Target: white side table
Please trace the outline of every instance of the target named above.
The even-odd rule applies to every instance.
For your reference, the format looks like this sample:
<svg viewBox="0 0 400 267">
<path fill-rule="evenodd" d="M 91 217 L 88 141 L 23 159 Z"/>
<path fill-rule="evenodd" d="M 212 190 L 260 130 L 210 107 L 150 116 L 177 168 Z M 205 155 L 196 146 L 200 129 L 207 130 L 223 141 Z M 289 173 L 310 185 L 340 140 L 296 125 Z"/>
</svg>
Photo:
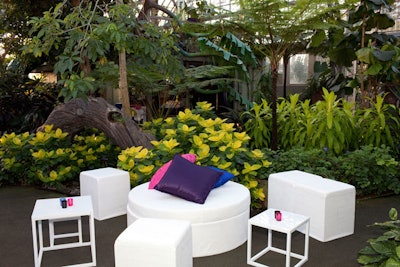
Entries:
<svg viewBox="0 0 400 267">
<path fill-rule="evenodd" d="M 35 267 L 39 267 L 41 264 L 43 252 L 48 251 L 78 247 L 91 246 L 92 262 L 69 266 L 96 266 L 95 230 L 94 226 L 94 222 L 92 202 L 90 196 L 82 196 L 80 197 L 73 197 L 73 206 L 68 206 L 66 209 L 61 207 L 59 198 L 45 199 L 40 199 L 36 201 L 31 217 L 33 242 L 34 258 Z M 55 235 L 54 232 L 54 222 L 61 221 L 67 221 L 70 220 L 78 220 L 78 232 Z M 82 236 L 81 220 L 82 216 L 88 216 L 89 222 L 90 241 L 83 243 Z M 42 224 L 44 220 L 49 220 L 49 226 L 50 246 L 44 246 L 43 239 Z M 70 237 L 73 236 L 79 236 L 79 242 L 59 244 L 54 244 L 54 239 Z M 39 248 L 38 245 L 38 239 L 39 241 Z"/>
<path fill-rule="evenodd" d="M 303 265 L 308 260 L 309 238 L 309 218 L 305 216 L 293 213 L 282 211 L 282 220 L 278 222 L 275 218 L 275 209 L 269 209 L 249 219 L 248 226 L 247 260 L 248 265 L 260 267 L 269 267 L 255 261 L 268 252 L 271 251 L 286 255 L 286 267 L 290 267 L 291 256 L 301 260 L 294 266 L 297 267 Z M 252 257 L 252 251 L 251 253 L 252 238 L 252 226 L 256 226 L 268 229 L 268 242 L 267 247 Z M 291 252 L 291 237 L 293 232 L 299 229 L 299 228 L 305 224 L 305 235 L 304 254 L 302 255 Z M 272 246 L 272 231 L 284 233 L 287 235 L 286 244 L 286 250 L 278 248 Z"/>
</svg>

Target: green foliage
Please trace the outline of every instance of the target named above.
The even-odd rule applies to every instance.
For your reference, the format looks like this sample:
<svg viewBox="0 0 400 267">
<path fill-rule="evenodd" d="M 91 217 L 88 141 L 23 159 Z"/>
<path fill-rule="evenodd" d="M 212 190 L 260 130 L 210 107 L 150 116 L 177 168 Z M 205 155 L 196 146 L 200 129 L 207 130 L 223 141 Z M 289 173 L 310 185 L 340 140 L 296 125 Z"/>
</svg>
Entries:
<svg viewBox="0 0 400 267">
<path fill-rule="evenodd" d="M 399 144 L 396 144 L 400 138 L 400 120 L 398 111 L 395 106 L 384 103 L 384 97 L 378 95 L 375 103 L 372 103 L 371 108 L 362 109 L 358 109 L 359 114 L 357 114 L 358 122 L 358 126 L 360 130 L 360 134 L 359 138 L 362 144 L 370 144 L 378 147 L 384 144 L 389 146 L 394 147 Z"/>
<path fill-rule="evenodd" d="M 389 212 L 389 216 L 390 220 L 382 223 L 376 223 L 371 226 L 378 227 L 385 231 L 381 236 L 368 240 L 368 245 L 359 251 L 358 261 L 362 266 L 379 267 L 396 267 L 400 266 L 400 221 L 398 218 L 398 213 L 396 209 L 392 208 Z"/>
<path fill-rule="evenodd" d="M 261 104 L 257 104 L 255 103 L 251 109 L 242 113 L 241 116 L 245 122 L 244 125 L 247 133 L 250 137 L 252 141 L 251 141 L 250 145 L 252 148 L 256 148 L 260 149 L 264 147 L 268 147 L 270 140 L 271 118 L 271 110 L 266 100 L 264 98 Z"/>
<path fill-rule="evenodd" d="M 39 80 L 32 80 L 22 73 L 23 69 L 15 69 L 5 70 L 0 72 L 0 133 L 9 133 L 13 132 L 20 133 L 27 131 L 32 132 L 38 127 L 43 124 L 57 102 L 57 98 L 56 96 L 59 89 L 55 84 L 48 84 L 44 83 Z"/>
<path fill-rule="evenodd" d="M 353 89 L 350 85 L 352 79 L 346 76 L 341 72 L 333 72 L 326 62 L 315 61 L 314 64 L 314 70 L 312 75 L 307 82 L 307 86 L 305 92 L 303 92 L 302 97 L 311 99 L 315 94 L 321 90 L 321 88 L 325 88 L 330 91 L 334 92 L 337 94 L 342 94 L 343 91 L 347 95 L 353 94 Z"/>
<path fill-rule="evenodd" d="M 257 65 L 256 57 L 255 56 L 249 45 L 243 42 L 229 31 L 225 35 L 219 36 L 214 36 L 214 38 L 200 37 L 198 40 L 199 45 L 203 55 L 212 56 L 213 60 L 219 65 L 224 66 L 232 66 L 236 72 L 232 71 L 228 77 L 221 76 L 215 82 L 214 79 L 210 81 L 214 84 L 225 82 L 224 91 L 227 91 L 231 97 L 240 103 L 250 108 L 252 104 L 234 88 L 228 84 L 234 81 L 232 77 L 239 76 L 239 80 L 247 81 L 251 81 L 249 69 Z"/>
<path fill-rule="evenodd" d="M 210 113 L 212 110 L 211 104 L 204 102 L 198 102 L 195 109 L 182 111 L 174 118 L 158 119 L 145 123 L 144 129 L 152 130 L 154 134 L 159 141 L 152 142 L 155 148 L 150 150 L 140 147 L 132 147 L 122 151 L 118 158 L 118 167 L 130 172 L 131 178 L 131 183 L 134 185 L 149 181 L 152 176 L 158 168 L 171 159 L 177 153 L 194 153 L 197 157 L 196 163 L 203 166 L 214 166 L 228 171 L 232 173 L 236 176 L 236 181 L 246 186 L 251 192 L 253 207 L 258 207 L 265 196 L 262 188 L 258 185 L 257 178 L 265 178 L 265 170 L 269 167 L 270 162 L 264 159 L 264 154 L 262 150 L 249 150 L 248 145 L 250 137 L 244 132 L 237 132 L 233 123 L 227 123 L 222 119 L 218 117 L 210 118 Z"/>
<path fill-rule="evenodd" d="M 104 134 L 94 133 L 75 136 L 72 140 L 68 135 L 59 129 L 53 131 L 52 126 L 45 126 L 44 132 L 38 132 L 35 134 L 24 133 L 18 135 L 14 133 L 3 135 L 0 139 L 0 171 L 1 169 L 0 183 L 5 183 L 42 184 L 56 185 L 78 180 L 80 171 L 116 165 L 116 157 L 120 150 L 116 147 L 110 144 Z"/>
<path fill-rule="evenodd" d="M 331 80 L 335 82 L 335 86 L 326 86 L 330 90 L 346 89 L 346 93 L 351 93 L 348 88 L 360 90 L 362 102 L 367 98 L 374 98 L 393 84 L 397 84 L 400 78 L 399 63 L 399 52 L 398 37 L 383 30 L 395 26 L 395 22 L 386 11 L 391 9 L 394 1 L 384 1 L 366 0 L 364 1 L 358 1 L 357 5 L 349 9 L 349 13 L 347 21 L 343 21 L 339 18 L 340 23 L 329 25 L 328 30 L 317 30 L 310 45 L 313 51 L 321 54 L 329 58 L 332 63 L 329 68 L 330 72 Z M 357 61 L 357 69 L 352 77 L 348 76 L 344 80 L 340 73 L 343 67 L 352 67 L 355 61 Z M 399 92 L 398 86 L 394 91 Z M 347 79 L 347 85 L 343 84 Z"/>
<path fill-rule="evenodd" d="M 312 137 L 312 127 L 313 127 L 310 109 L 309 108 L 309 101 L 304 101 L 303 105 L 299 105 L 299 94 L 289 96 L 289 101 L 284 99 L 278 104 L 277 109 L 278 123 L 279 121 L 278 132 L 278 136 L 284 137 L 286 138 L 280 138 L 281 148 L 287 148 L 297 146 L 304 146 L 307 140 Z"/>
<path fill-rule="evenodd" d="M 27 23 L 30 17 L 40 15 L 45 11 L 56 4 L 60 0 L 44 0 L 28 1 L 2 0 L 0 3 L 0 43 L 1 43 L 6 55 L 11 55 L 15 56 L 21 54 L 20 50 L 29 35 L 30 26 Z M 0 56 L 0 65 L 7 61 L 6 57 Z"/>
<path fill-rule="evenodd" d="M 218 43 L 216 43 L 204 37 L 200 37 L 198 40 L 200 46 L 204 51 L 207 47 L 208 50 L 214 51 L 215 55 L 218 55 L 226 61 L 233 63 L 233 65 L 237 67 L 238 70 L 241 70 L 243 75 L 248 79 L 250 79 L 250 76 L 248 72 L 248 66 L 255 66 L 257 63 L 254 53 L 248 45 L 244 43 L 235 36 L 229 32 L 221 37 Z"/>
<path fill-rule="evenodd" d="M 268 174 L 286 171 L 291 170 L 299 170 L 319 175 L 328 178 L 335 179 L 334 172 L 335 169 L 338 164 L 338 158 L 331 153 L 328 153 L 321 149 L 306 149 L 301 147 L 297 147 L 286 151 L 269 151 L 266 155 L 268 160 L 272 162 L 271 166 L 268 170 Z"/>
<path fill-rule="evenodd" d="M 127 74 L 131 87 L 141 88 L 145 96 L 151 96 L 161 90 L 167 89 L 171 84 L 182 79 L 184 69 L 179 57 L 176 42 L 176 36 L 152 23 L 138 20 L 140 8 L 136 2 L 118 5 L 114 2 L 110 3 L 103 2 L 81 1 L 80 5 L 70 9 L 69 4 L 64 1 L 48 11 L 44 12 L 42 17 L 34 17 L 30 19 L 32 37 L 27 42 L 23 49 L 24 55 L 43 56 L 54 58 L 53 54 L 58 55 L 55 59 L 54 72 L 61 76 L 60 85 L 64 86 L 60 93 L 65 102 L 72 98 L 85 98 L 88 94 L 103 88 L 105 83 L 114 88 L 118 87 L 119 68 L 114 68 L 113 62 L 118 62 L 118 53 L 124 51 L 127 59 Z"/>
<path fill-rule="evenodd" d="M 399 162 L 394 159 L 390 154 L 390 148 L 384 146 L 380 147 L 364 146 L 357 150 L 350 152 L 339 157 L 339 164 L 337 171 L 336 178 L 344 182 L 352 184 L 357 188 L 359 194 L 365 195 L 374 194 L 380 194 L 388 192 L 393 192 L 400 195 L 400 189 Z"/>
<path fill-rule="evenodd" d="M 338 156 L 326 149 L 308 149 L 301 147 L 283 151 L 265 153 L 266 159 L 273 163 L 267 170 L 266 176 L 273 173 L 291 170 L 299 170 L 319 175 L 328 178 L 351 184 L 356 187 L 357 194 L 362 196 L 374 194 L 378 195 L 391 192 L 391 193 L 400 194 L 400 183 L 399 162 L 394 159 L 390 154 L 390 149 L 387 147 L 381 147 L 363 146 L 360 149 Z"/>
<path fill-rule="evenodd" d="M 354 137 L 354 124 L 352 112 L 352 105 L 348 102 L 341 100 L 336 100 L 336 95 L 332 92 L 329 93 L 326 89 L 323 89 L 324 95 L 324 101 L 317 102 L 311 109 L 312 113 L 310 116 L 314 129 L 308 131 L 313 134 L 310 138 L 305 140 L 306 144 L 305 147 L 326 147 L 338 154 L 349 149 L 353 141 L 352 137 Z"/>
<path fill-rule="evenodd" d="M 309 99 L 299 103 L 299 95 L 293 95 L 287 100 L 282 98 L 277 107 L 279 146 L 280 150 L 289 150 L 296 147 L 303 147 L 309 149 L 320 149 L 325 148 L 339 155 L 357 149 L 362 146 L 371 145 L 378 147 L 385 145 L 392 147 L 394 153 L 399 153 L 395 148 L 399 145 L 400 135 L 400 112 L 392 105 L 384 103 L 384 97 L 379 95 L 369 108 L 360 108 L 343 99 L 336 99 L 335 93 L 324 90 L 323 100 L 311 105 Z M 251 147 L 261 148 L 269 146 L 269 139 L 271 128 L 271 107 L 264 101 L 261 105 L 255 104 L 254 108 L 242 114 L 249 120 L 244 124 L 244 128 L 251 137 Z"/>
<path fill-rule="evenodd" d="M 32 137 L 27 131 L 26 133 L 18 135 L 14 133 L 7 134 L 3 135 L 0 139 L 0 186 L 3 182 L 13 184 L 18 182 L 27 183 L 29 182 L 25 174 L 25 172 L 28 166 L 32 166 L 32 159 L 31 154 L 29 150 L 30 146 L 29 141 Z"/>
</svg>

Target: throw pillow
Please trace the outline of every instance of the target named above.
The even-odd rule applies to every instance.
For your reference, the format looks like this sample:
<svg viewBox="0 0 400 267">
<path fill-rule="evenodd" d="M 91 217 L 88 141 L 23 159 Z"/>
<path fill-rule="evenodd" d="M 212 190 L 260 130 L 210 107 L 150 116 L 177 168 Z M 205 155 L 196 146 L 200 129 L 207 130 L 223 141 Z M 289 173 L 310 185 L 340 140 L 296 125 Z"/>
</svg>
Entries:
<svg viewBox="0 0 400 267">
<path fill-rule="evenodd" d="M 148 189 L 154 189 L 155 187 L 163 177 L 166 172 L 171 164 L 172 160 L 170 160 L 158 169 L 154 174 L 151 179 L 149 183 Z M 182 157 L 187 160 L 191 162 L 195 162 L 196 160 L 196 155 L 194 154 L 183 154 Z"/>
<path fill-rule="evenodd" d="M 156 185 L 155 189 L 197 203 L 202 204 L 204 203 L 209 193 L 216 183 L 223 172 L 216 171 L 206 167 L 197 165 L 186 160 L 178 154 L 176 154 L 173 159 L 170 166 L 161 181 Z"/>
<path fill-rule="evenodd" d="M 223 185 L 235 177 L 234 174 L 233 174 L 229 172 L 218 168 L 213 166 L 207 166 L 210 168 L 214 170 L 222 172 L 222 174 L 219 178 L 214 187 L 215 188 L 219 187 Z"/>
</svg>

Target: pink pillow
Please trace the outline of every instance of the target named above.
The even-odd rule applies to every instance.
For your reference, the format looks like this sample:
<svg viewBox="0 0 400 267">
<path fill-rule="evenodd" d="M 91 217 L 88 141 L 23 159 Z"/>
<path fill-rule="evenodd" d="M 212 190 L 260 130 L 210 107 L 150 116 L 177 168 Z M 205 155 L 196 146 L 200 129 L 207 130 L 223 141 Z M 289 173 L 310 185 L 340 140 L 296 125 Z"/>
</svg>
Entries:
<svg viewBox="0 0 400 267">
<path fill-rule="evenodd" d="M 149 184 L 148 189 L 154 189 L 155 187 L 161 180 L 167 171 L 171 164 L 172 160 L 170 160 L 158 169 L 152 177 Z M 182 157 L 192 163 L 194 163 L 196 160 L 196 155 L 194 154 L 183 154 Z"/>
</svg>

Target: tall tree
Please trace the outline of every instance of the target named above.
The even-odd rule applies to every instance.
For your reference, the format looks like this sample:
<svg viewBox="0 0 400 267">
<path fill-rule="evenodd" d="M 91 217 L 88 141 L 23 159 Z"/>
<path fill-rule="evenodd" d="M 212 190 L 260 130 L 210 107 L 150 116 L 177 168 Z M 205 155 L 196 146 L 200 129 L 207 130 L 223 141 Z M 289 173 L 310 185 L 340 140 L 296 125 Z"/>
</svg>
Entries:
<svg viewBox="0 0 400 267">
<path fill-rule="evenodd" d="M 272 112 L 272 122 L 271 149 L 278 149 L 277 122 L 276 109 L 278 72 L 280 61 L 286 56 L 291 54 L 291 49 L 298 46 L 302 42 L 308 42 L 313 32 L 317 29 L 326 29 L 327 27 L 322 18 L 331 10 L 346 10 L 353 1 L 348 1 L 344 4 L 335 4 L 331 1 L 319 0 L 320 1 L 310 0 L 291 1 L 271 0 L 240 0 L 241 11 L 238 22 L 242 25 L 242 29 L 245 29 L 246 38 L 252 43 L 253 49 L 259 56 L 269 59 L 272 83 L 272 98 L 271 102 Z"/>
<path fill-rule="evenodd" d="M 0 3 L 0 44 L 2 44 L 3 52 L 0 56 L 0 65 L 4 62 L 6 55 L 13 55 L 15 56 L 20 54 L 20 50 L 29 34 L 29 29 L 28 20 L 34 16 L 41 16 L 44 11 L 46 11 L 61 1 L 62 0 L 2 0 Z"/>
<path fill-rule="evenodd" d="M 375 100 L 377 95 L 388 90 L 393 90 L 394 94 L 400 95 L 400 89 L 398 85 L 400 74 L 398 59 L 400 54 L 399 42 L 399 38 L 383 31 L 395 25 L 394 19 L 387 14 L 395 0 L 361 0 L 355 8 L 350 11 L 342 28 L 331 28 L 328 35 L 320 31 L 315 33 L 311 47 L 324 47 L 330 60 L 340 67 L 355 67 L 356 71 L 353 76 L 348 79 L 347 83 L 352 85 L 351 89 L 355 89 L 360 95 L 360 104 L 366 108 L 369 104 L 371 99 Z"/>
<path fill-rule="evenodd" d="M 32 26 L 32 38 L 29 44 L 24 47 L 24 52 L 39 57 L 44 54 L 48 55 L 53 51 L 58 51 L 57 61 L 55 65 L 55 72 L 62 78 L 59 82 L 65 85 L 61 93 L 65 100 L 78 97 L 85 98 L 105 83 L 111 83 L 100 74 L 108 78 L 112 76 L 110 72 L 114 72 L 113 63 L 119 61 L 119 79 L 115 80 L 111 84 L 114 88 L 121 87 L 123 92 L 120 101 L 126 103 L 122 106 L 126 109 L 126 113 L 130 113 L 129 106 L 129 95 L 127 85 L 127 79 L 131 76 L 136 75 L 140 76 L 140 73 L 126 73 L 124 65 L 125 59 L 138 64 L 146 63 L 160 66 L 157 71 L 163 73 L 164 79 L 174 80 L 178 62 L 175 56 L 177 50 L 174 37 L 153 24 L 139 19 L 141 4 L 136 2 L 130 2 L 126 4 L 119 2 L 104 3 L 100 1 L 80 1 L 79 5 L 66 12 L 67 7 L 64 2 L 59 4 L 54 8 L 46 12 L 43 16 L 34 18 L 30 21 Z M 152 68 L 147 67 L 147 73 Z"/>
</svg>

